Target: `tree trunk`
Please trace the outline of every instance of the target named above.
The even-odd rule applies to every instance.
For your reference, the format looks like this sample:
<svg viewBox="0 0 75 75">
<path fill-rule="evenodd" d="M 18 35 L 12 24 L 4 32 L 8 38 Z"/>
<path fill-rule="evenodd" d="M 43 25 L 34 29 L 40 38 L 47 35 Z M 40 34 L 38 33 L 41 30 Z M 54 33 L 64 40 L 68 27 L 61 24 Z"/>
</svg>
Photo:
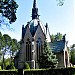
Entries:
<svg viewBox="0 0 75 75">
<path fill-rule="evenodd" d="M 2 69 L 4 69 L 4 53 L 3 56 L 3 62 Z"/>
</svg>

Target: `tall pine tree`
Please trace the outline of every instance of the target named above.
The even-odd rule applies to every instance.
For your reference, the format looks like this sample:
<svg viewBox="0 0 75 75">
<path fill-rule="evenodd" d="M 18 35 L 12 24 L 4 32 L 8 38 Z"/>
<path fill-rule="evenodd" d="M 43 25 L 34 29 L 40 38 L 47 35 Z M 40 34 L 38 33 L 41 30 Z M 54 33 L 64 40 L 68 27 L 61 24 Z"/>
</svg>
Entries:
<svg viewBox="0 0 75 75">
<path fill-rule="evenodd" d="M 53 52 L 52 54 L 52 51 L 49 46 L 47 42 L 44 43 L 44 47 L 41 57 L 40 55 L 39 63 L 39 67 L 42 68 L 46 68 L 44 69 L 49 68 L 53 68 L 57 67 L 58 62 L 56 58 L 56 54 L 55 56 Z"/>
</svg>

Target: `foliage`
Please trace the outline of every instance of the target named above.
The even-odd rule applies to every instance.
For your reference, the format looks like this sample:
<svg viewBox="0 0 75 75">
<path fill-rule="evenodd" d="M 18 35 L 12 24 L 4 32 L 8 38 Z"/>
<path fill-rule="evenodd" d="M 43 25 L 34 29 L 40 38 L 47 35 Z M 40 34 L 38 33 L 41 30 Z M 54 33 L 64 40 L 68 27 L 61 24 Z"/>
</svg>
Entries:
<svg viewBox="0 0 75 75">
<path fill-rule="evenodd" d="M 7 55 L 7 59 L 10 56 L 10 59 L 12 62 L 13 58 L 17 51 L 20 50 L 20 42 L 18 42 L 16 39 L 13 39 L 7 34 L 2 35 L 0 31 L 0 56 L 1 58 L 0 59 L 2 59 L 2 61 L 0 61 L 0 62 L 2 62 L 3 65 L 2 65 L 2 69 L 3 67 L 5 68 L 6 67 L 6 64 L 5 63 L 6 63 L 6 60 L 5 60 L 5 55 Z M 2 58 L 3 58 L 3 59 Z M 9 60 L 8 60 L 9 61 Z M 5 67 L 4 66 L 5 66 Z"/>
<path fill-rule="evenodd" d="M 53 68 L 57 67 L 58 62 L 56 58 L 56 55 L 53 54 L 46 41 L 44 44 L 44 47 L 42 55 L 40 56 L 39 63 L 39 67 L 42 68 Z"/>
<path fill-rule="evenodd" d="M 3 49 L 3 37 L 1 31 L 0 34 L 0 50 Z"/>
<path fill-rule="evenodd" d="M 71 51 L 70 54 L 71 56 L 70 61 L 74 66 L 75 64 L 75 45 L 74 43 L 71 47 Z"/>
<path fill-rule="evenodd" d="M 13 69 L 15 69 L 14 62 L 11 62 L 10 64 L 10 68 Z"/>
<path fill-rule="evenodd" d="M 0 65 L 0 70 L 2 70 L 2 67 Z"/>
<path fill-rule="evenodd" d="M 24 75 L 30 75 L 28 74 L 35 75 L 74 75 L 75 73 L 75 68 L 61 68 L 59 69 L 47 69 L 35 70 L 36 69 L 32 70 L 25 70 Z"/>
<path fill-rule="evenodd" d="M 3 41 L 4 45 L 3 43 L 4 49 L 3 47 L 4 52 L 3 50 L 5 56 L 6 51 L 9 49 L 11 44 L 10 45 L 11 41 L 11 37 L 7 34 L 4 34 L 3 37 Z"/>
<path fill-rule="evenodd" d="M 4 57 L 7 52 L 9 52 L 10 45 L 11 41 L 11 37 L 9 35 L 5 34 L 3 36 L 3 50 L 2 48 L 3 54 L 3 70 L 5 66 L 5 61 Z"/>
<path fill-rule="evenodd" d="M 26 63 L 25 62 L 24 69 L 30 69 L 29 65 L 30 64 Z"/>
<path fill-rule="evenodd" d="M 40 69 L 42 70 L 26 70 L 24 71 L 24 75 L 74 75 L 75 73 L 75 68 L 62 68 L 60 69 L 54 69 L 44 70 Z M 0 70 L 0 75 L 18 75 L 18 72 L 15 70 Z"/>
<path fill-rule="evenodd" d="M 61 33 L 57 33 L 55 36 L 55 40 L 58 41 L 62 40 L 62 36 L 63 37 Z"/>
<path fill-rule="evenodd" d="M 20 44 L 16 39 L 12 39 L 11 42 L 10 50 L 11 56 L 14 56 L 17 51 L 20 50 Z"/>
<path fill-rule="evenodd" d="M 18 75 L 18 72 L 15 70 L 0 70 L 0 75 Z"/>
<path fill-rule="evenodd" d="M 58 41 L 62 40 L 63 36 L 61 33 L 56 33 L 58 34 L 54 35 L 53 34 L 49 37 L 51 37 L 51 42 Z"/>
<path fill-rule="evenodd" d="M 15 69 L 14 62 L 10 60 L 12 59 L 10 58 L 6 59 L 5 60 L 5 68 L 6 70 L 11 69 Z"/>
<path fill-rule="evenodd" d="M 2 53 L 1 49 L 3 48 L 2 43 L 2 35 L 0 31 L 0 63 L 1 61 Z"/>
<path fill-rule="evenodd" d="M 50 35 L 51 39 L 51 42 L 54 42 L 55 40 L 55 35 L 51 34 L 53 35 Z"/>
<path fill-rule="evenodd" d="M 6 68 L 9 64 L 10 66 L 10 58 L 6 59 L 5 58 L 5 62 Z"/>
<path fill-rule="evenodd" d="M 7 18 L 7 20 L 8 18 L 10 23 L 15 22 L 17 18 L 16 17 L 16 11 L 18 7 L 18 5 L 15 0 L 0 0 L 0 11 L 1 15 Z"/>
<path fill-rule="evenodd" d="M 55 0 L 58 1 L 58 5 L 61 6 L 63 5 L 65 0 Z"/>
<path fill-rule="evenodd" d="M 4 34 L 3 37 L 0 31 L 0 51 L 1 49 L 4 53 L 5 56 L 6 52 L 12 53 L 11 54 L 12 57 L 16 51 L 20 49 L 20 44 L 16 39 L 12 39 L 8 34 Z"/>
<path fill-rule="evenodd" d="M 12 61 L 10 64 L 6 66 L 6 70 L 13 69 L 15 69 L 14 63 Z"/>
</svg>

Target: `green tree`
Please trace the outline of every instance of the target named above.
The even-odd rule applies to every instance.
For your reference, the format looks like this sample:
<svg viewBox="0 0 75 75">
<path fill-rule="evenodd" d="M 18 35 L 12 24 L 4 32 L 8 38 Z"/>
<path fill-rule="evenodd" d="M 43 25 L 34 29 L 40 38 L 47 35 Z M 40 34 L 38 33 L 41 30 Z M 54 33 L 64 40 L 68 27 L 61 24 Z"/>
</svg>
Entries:
<svg viewBox="0 0 75 75">
<path fill-rule="evenodd" d="M 55 41 L 55 36 L 52 34 L 51 36 L 50 34 L 51 42 L 53 42 Z"/>
<path fill-rule="evenodd" d="M 0 51 L 0 63 L 2 62 L 2 51 Z M 0 64 L 0 65 L 1 65 L 2 64 Z"/>
<path fill-rule="evenodd" d="M 15 69 L 14 62 L 13 61 L 11 62 L 10 63 L 11 59 L 9 58 L 7 59 L 5 59 L 5 65 L 6 69 L 5 67 L 6 70 L 11 69 Z"/>
<path fill-rule="evenodd" d="M 9 64 L 10 66 L 10 58 L 6 59 L 5 60 L 5 70 Z"/>
<path fill-rule="evenodd" d="M 15 22 L 17 18 L 16 17 L 16 11 L 18 7 L 18 5 L 15 0 L 0 0 L 0 14 L 1 12 L 0 16 L 1 15 L 5 17 L 9 20 L 9 23 Z M 1 22 L 1 21 L 0 20 L 0 22 Z"/>
<path fill-rule="evenodd" d="M 4 46 L 3 37 L 1 31 L 0 34 L 0 65 L 2 65 L 2 59 L 3 51 L 2 51 Z"/>
<path fill-rule="evenodd" d="M 51 37 L 51 42 L 58 41 L 62 40 L 63 36 L 61 33 L 56 33 L 58 34 L 54 35 L 53 34 L 49 37 Z"/>
<path fill-rule="evenodd" d="M 2 63 L 2 68 L 4 69 L 6 65 L 5 63 L 6 63 L 5 59 L 6 61 L 6 58 L 4 58 L 6 54 L 8 59 L 9 55 L 10 55 L 10 59 L 9 62 L 12 63 L 13 62 L 13 58 L 18 51 L 19 49 L 20 51 L 21 46 L 20 44 L 21 42 L 20 40 L 19 42 L 15 39 L 13 39 L 7 34 L 2 35 L 1 31 L 0 34 L 0 66 Z"/>
<path fill-rule="evenodd" d="M 13 58 L 18 51 L 20 50 L 20 45 L 21 47 L 20 43 L 20 41 L 19 43 L 16 39 L 12 39 L 10 49 L 10 57 L 12 62 L 13 60 Z"/>
<path fill-rule="evenodd" d="M 0 58 L 2 54 L 1 50 L 2 48 L 2 33 L 0 31 Z"/>
<path fill-rule="evenodd" d="M 13 61 L 13 58 L 16 53 L 19 49 L 20 45 L 16 39 L 11 39 L 11 37 L 9 35 L 5 34 L 2 36 L 4 37 L 4 41 L 5 45 L 4 46 L 4 55 L 5 55 L 7 51 L 10 55 L 10 65 Z"/>
<path fill-rule="evenodd" d="M 58 5 L 61 6 L 63 5 L 65 0 L 55 0 L 58 1 Z"/>
<path fill-rule="evenodd" d="M 30 68 L 29 64 L 25 62 L 23 70 L 24 69 L 30 69 Z"/>
<path fill-rule="evenodd" d="M 74 43 L 71 47 L 70 56 L 70 61 L 74 66 L 75 64 L 75 45 Z"/>
<path fill-rule="evenodd" d="M 3 19 L 0 19 L 0 25 L 1 27 L 3 22 L 5 24 L 3 25 L 9 26 L 7 22 L 6 21 L 7 18 L 9 21 L 9 23 L 15 22 L 17 18 L 16 16 L 16 12 L 18 7 L 18 5 L 16 1 L 17 0 L 0 0 L 0 17 Z M 58 1 L 58 5 L 61 6 L 64 4 L 64 0 L 55 0 Z"/>
<path fill-rule="evenodd" d="M 3 49 L 4 45 L 2 33 L 0 31 L 0 51 Z"/>
<path fill-rule="evenodd" d="M 62 36 L 63 37 L 61 33 L 57 33 L 55 36 L 55 41 L 59 41 L 62 40 Z"/>
<path fill-rule="evenodd" d="M 0 51 L 2 47 L 2 45 L 1 47 L 2 43 L 2 33 L 0 31 Z"/>
<path fill-rule="evenodd" d="M 11 41 L 12 41 L 10 36 L 8 34 L 4 34 L 3 36 L 3 40 L 4 44 L 3 43 L 4 47 L 3 49 L 4 53 L 4 54 L 9 51 L 11 45 Z"/>
<path fill-rule="evenodd" d="M 3 50 L 2 48 L 3 52 L 3 70 L 5 66 L 5 61 L 4 57 L 9 50 L 11 41 L 11 37 L 9 35 L 5 34 L 3 36 L 3 41 L 4 45 L 3 43 Z"/>
<path fill-rule="evenodd" d="M 42 55 L 40 56 L 39 63 L 39 67 L 42 68 L 53 68 L 57 67 L 58 62 L 56 58 L 56 55 L 53 54 L 51 49 L 50 49 L 48 44 L 47 43 L 46 41 L 44 44 L 44 47 Z"/>
</svg>

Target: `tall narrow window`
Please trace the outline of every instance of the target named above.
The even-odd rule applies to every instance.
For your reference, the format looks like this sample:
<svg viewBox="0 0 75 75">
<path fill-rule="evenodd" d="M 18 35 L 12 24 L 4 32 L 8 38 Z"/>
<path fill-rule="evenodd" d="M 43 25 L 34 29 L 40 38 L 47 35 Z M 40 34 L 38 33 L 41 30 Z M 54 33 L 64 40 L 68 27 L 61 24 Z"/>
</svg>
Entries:
<svg viewBox="0 0 75 75">
<path fill-rule="evenodd" d="M 66 68 L 68 64 L 68 56 L 66 51 L 65 54 L 65 58 Z"/>
<path fill-rule="evenodd" d="M 31 43 L 29 39 L 27 39 L 26 44 L 26 61 L 31 61 Z"/>
<path fill-rule="evenodd" d="M 37 42 L 36 42 L 37 54 L 37 62 L 40 58 L 40 56 L 42 52 L 42 43 L 41 38 L 38 38 Z"/>
</svg>

